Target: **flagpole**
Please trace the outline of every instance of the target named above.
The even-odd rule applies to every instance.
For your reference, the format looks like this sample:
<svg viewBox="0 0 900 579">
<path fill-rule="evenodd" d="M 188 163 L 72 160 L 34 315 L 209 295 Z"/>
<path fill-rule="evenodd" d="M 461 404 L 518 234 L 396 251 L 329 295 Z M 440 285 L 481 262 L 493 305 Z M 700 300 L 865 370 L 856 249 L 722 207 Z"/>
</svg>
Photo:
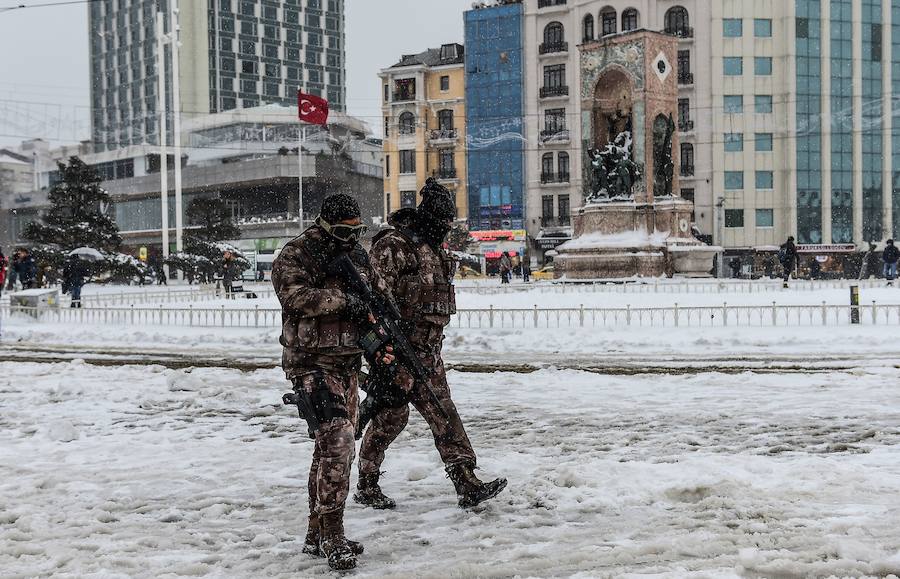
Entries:
<svg viewBox="0 0 900 579">
<path fill-rule="evenodd" d="M 301 234 L 304 229 L 303 224 L 303 214 L 304 210 L 303 203 L 303 167 L 302 150 L 306 137 L 306 128 L 305 124 L 301 124 L 299 136 L 298 151 L 299 177 L 299 186 L 298 211 L 300 228 Z"/>
</svg>

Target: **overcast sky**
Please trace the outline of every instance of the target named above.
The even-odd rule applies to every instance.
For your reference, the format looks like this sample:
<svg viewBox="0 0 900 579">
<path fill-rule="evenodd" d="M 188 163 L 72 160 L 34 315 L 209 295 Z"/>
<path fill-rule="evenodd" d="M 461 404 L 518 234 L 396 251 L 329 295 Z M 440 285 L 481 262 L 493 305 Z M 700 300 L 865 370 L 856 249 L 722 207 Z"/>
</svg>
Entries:
<svg viewBox="0 0 900 579">
<path fill-rule="evenodd" d="M 90 138 L 87 6 L 83 4 L 4 11 L 5 7 L 60 1 L 56 0 L 0 0 L 0 144 L 17 144 L 25 138 L 36 137 L 68 142 Z M 471 7 L 472 0 L 345 0 L 347 6 L 348 108 L 350 113 L 365 118 L 376 132 L 380 131 L 380 89 L 377 71 L 396 62 L 401 54 L 420 52 L 426 48 L 463 40 L 463 11 Z"/>
</svg>

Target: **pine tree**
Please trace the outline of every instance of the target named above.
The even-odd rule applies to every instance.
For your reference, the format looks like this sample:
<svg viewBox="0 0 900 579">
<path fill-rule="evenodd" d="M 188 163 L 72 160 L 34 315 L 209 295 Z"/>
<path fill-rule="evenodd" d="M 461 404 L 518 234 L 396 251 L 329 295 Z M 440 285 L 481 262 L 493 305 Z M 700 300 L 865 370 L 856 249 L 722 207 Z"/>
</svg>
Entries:
<svg viewBox="0 0 900 579">
<path fill-rule="evenodd" d="M 199 227 L 185 236 L 185 253 L 171 255 L 167 262 L 170 267 L 182 271 L 190 278 L 198 278 L 202 280 L 210 281 L 214 275 L 222 270 L 224 249 L 228 249 L 234 254 L 239 270 L 243 271 L 250 268 L 250 264 L 238 250 L 222 242 L 240 237 L 240 230 L 233 222 L 224 201 L 217 198 L 197 198 L 192 201 L 186 211 L 188 222 Z"/>
<path fill-rule="evenodd" d="M 452 251 L 467 252 L 469 247 L 474 241 L 467 228 L 463 225 L 455 224 L 449 232 L 447 239 L 448 248 Z"/>
<path fill-rule="evenodd" d="M 89 247 L 107 252 L 114 252 L 118 250 L 122 242 L 118 227 L 107 213 L 111 205 L 109 194 L 100 187 L 100 176 L 94 168 L 87 165 L 77 157 L 71 157 L 68 164 L 58 163 L 61 180 L 50 189 L 49 196 L 51 207 L 42 222 L 32 221 L 25 229 L 24 238 L 37 244 L 45 246 L 54 246 L 66 252 L 79 247 Z"/>
</svg>

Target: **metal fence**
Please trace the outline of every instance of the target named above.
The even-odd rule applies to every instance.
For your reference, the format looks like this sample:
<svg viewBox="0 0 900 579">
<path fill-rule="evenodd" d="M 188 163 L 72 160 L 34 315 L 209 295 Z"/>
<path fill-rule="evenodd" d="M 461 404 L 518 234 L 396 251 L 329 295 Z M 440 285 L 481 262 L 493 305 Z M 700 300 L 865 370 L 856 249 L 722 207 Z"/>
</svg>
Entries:
<svg viewBox="0 0 900 579">
<path fill-rule="evenodd" d="M 512 293 L 561 294 L 594 293 L 642 294 L 749 294 L 785 291 L 782 280 L 655 280 L 649 281 L 566 283 L 554 282 L 527 284 L 500 285 L 499 281 L 493 282 L 469 282 L 457 283 L 456 288 L 457 293 L 468 293 L 480 295 L 503 295 Z M 887 283 L 883 280 L 795 280 L 790 282 L 790 291 L 806 292 L 841 289 L 849 290 L 850 286 L 857 286 L 861 289 L 883 288 Z"/>
<path fill-rule="evenodd" d="M 461 328 L 504 329 L 577 328 L 605 328 L 746 327 L 849 326 L 856 316 L 863 325 L 900 325 L 900 305 L 881 305 L 873 303 L 858 306 L 838 305 L 745 305 L 691 306 L 595 308 L 541 308 L 503 309 L 493 308 L 460 310 L 451 322 L 451 326 Z M 198 308 L 144 307 L 138 306 L 71 309 L 67 308 L 20 308 L 0 305 L 0 318 L 5 320 L 13 316 L 26 316 L 39 322 L 139 326 L 221 327 L 228 328 L 273 328 L 281 325 L 281 310 L 273 308 Z"/>
</svg>

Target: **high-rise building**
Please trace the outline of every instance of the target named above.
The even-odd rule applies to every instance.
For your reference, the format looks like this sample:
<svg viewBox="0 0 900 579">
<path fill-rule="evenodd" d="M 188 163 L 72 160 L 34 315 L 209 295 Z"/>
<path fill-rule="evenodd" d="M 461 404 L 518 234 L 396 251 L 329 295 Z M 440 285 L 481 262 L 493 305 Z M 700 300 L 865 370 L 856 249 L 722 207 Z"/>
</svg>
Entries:
<svg viewBox="0 0 900 579">
<path fill-rule="evenodd" d="M 466 136 L 464 49 L 461 44 L 447 44 L 415 55 L 404 55 L 399 62 L 379 73 L 382 85 L 384 126 L 384 191 L 385 213 L 416 205 L 418 192 L 424 185 L 427 178 L 433 177 L 455 194 L 457 216 L 464 218 L 467 214 L 466 175 Z"/>
<path fill-rule="evenodd" d="M 525 96 L 522 35 L 523 23 L 523 6 L 521 1 L 507 1 L 483 4 L 465 13 L 466 75 L 466 108 L 468 156 L 469 226 L 471 230 L 524 230 L 525 208 L 525 141 L 522 137 L 525 128 L 524 107 Z"/>
<path fill-rule="evenodd" d="M 181 0 L 179 7 L 180 43 L 180 104 L 184 119 L 230 110 L 272 104 L 296 105 L 297 89 L 329 99 L 333 110 L 346 110 L 345 65 L 344 0 Z M 103 0 L 89 3 L 92 104 L 92 139 L 98 151 L 138 144 L 158 144 L 157 87 L 157 11 L 165 13 L 165 32 L 170 32 L 169 0 Z M 171 80 L 171 47 L 166 46 L 167 77 Z M 171 82 L 167 82 L 166 106 L 171 111 Z"/>
</svg>

